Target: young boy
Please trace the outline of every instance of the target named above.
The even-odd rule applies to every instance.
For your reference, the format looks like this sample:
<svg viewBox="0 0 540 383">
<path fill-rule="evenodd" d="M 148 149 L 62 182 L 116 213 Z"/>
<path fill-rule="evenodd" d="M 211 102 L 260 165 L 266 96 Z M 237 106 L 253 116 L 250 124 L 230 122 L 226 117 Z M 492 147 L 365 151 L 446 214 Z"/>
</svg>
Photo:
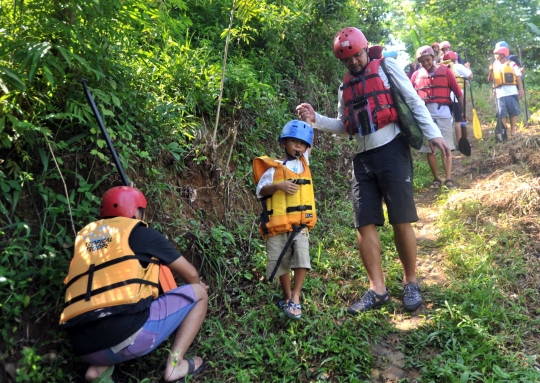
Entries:
<svg viewBox="0 0 540 383">
<path fill-rule="evenodd" d="M 281 160 L 269 158 L 265 156 L 256 158 L 253 163 L 255 181 L 257 185 L 257 197 L 262 201 L 263 209 L 259 230 L 266 240 L 267 256 L 266 276 L 271 280 L 275 274 L 279 277 L 284 299 L 279 303 L 280 308 L 284 308 L 287 316 L 292 319 L 300 319 L 302 312 L 300 302 L 300 292 L 307 272 L 311 267 L 309 253 L 309 232 L 314 226 L 316 222 L 315 201 L 308 159 L 313 141 L 313 128 L 303 121 L 291 120 L 284 126 L 278 140 L 285 153 L 285 157 Z M 291 291 L 290 269 L 294 270 L 294 285 Z"/>
</svg>

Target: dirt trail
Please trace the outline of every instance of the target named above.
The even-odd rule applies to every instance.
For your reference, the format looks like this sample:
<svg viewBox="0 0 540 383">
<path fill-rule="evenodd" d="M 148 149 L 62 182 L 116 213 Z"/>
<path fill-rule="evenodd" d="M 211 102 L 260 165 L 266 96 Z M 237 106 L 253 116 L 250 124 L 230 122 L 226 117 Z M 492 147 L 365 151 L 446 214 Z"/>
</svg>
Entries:
<svg viewBox="0 0 540 383">
<path fill-rule="evenodd" d="M 420 371 L 413 369 L 408 370 L 405 368 L 406 360 L 405 354 L 399 350 L 401 345 L 402 332 L 407 332 L 425 324 L 426 319 L 422 314 L 430 311 L 433 305 L 429 302 L 412 313 L 400 312 L 394 312 L 389 318 L 399 332 L 391 334 L 384 339 L 380 339 L 372 345 L 372 353 L 376 359 L 376 365 L 371 374 L 371 382 L 397 383 L 402 379 L 408 379 L 411 383 L 416 382 L 421 375 Z M 418 215 L 420 219 L 414 226 L 418 245 L 418 258 L 417 265 L 420 284 L 425 289 L 433 285 L 443 286 L 448 282 L 444 270 L 444 255 L 440 253 L 435 245 L 438 235 L 438 230 L 435 224 L 440 212 L 436 203 L 437 197 L 443 190 L 438 190 L 426 190 L 418 193 L 416 198 Z M 473 180 L 471 168 L 476 166 L 475 157 L 479 158 L 483 154 L 476 151 L 476 139 L 470 137 L 473 153 L 469 160 L 463 162 L 464 156 L 456 150 L 452 153 L 454 158 L 453 171 L 453 178 L 459 189 L 467 189 Z M 426 352 L 434 352 L 427 349 Z"/>
</svg>

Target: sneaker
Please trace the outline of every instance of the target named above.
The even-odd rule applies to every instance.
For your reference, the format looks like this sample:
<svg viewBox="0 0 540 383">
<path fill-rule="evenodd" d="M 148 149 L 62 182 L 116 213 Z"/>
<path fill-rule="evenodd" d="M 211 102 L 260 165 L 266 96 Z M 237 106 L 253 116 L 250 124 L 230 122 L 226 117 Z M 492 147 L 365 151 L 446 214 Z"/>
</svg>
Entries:
<svg viewBox="0 0 540 383">
<path fill-rule="evenodd" d="M 387 287 L 385 294 L 380 295 L 376 294 L 373 290 L 370 289 L 365 292 L 358 301 L 348 308 L 348 312 L 352 314 L 356 314 L 372 309 L 385 303 L 390 300 L 390 295 Z"/>
<path fill-rule="evenodd" d="M 403 285 L 404 291 L 403 302 L 405 310 L 409 311 L 413 311 L 422 305 L 423 302 L 419 285 L 411 282 Z"/>
</svg>

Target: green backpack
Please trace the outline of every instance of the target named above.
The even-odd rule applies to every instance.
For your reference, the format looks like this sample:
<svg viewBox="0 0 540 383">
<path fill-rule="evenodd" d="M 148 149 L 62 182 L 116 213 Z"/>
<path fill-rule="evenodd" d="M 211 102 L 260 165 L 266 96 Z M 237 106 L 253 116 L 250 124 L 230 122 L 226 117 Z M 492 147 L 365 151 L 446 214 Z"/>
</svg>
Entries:
<svg viewBox="0 0 540 383">
<path fill-rule="evenodd" d="M 400 127 L 411 147 L 416 149 L 420 149 L 424 141 L 424 136 L 413 114 L 401 93 L 395 85 L 389 73 L 384 58 L 381 61 L 381 66 L 388 79 L 394 101 L 398 114 L 400 122 Z"/>
</svg>

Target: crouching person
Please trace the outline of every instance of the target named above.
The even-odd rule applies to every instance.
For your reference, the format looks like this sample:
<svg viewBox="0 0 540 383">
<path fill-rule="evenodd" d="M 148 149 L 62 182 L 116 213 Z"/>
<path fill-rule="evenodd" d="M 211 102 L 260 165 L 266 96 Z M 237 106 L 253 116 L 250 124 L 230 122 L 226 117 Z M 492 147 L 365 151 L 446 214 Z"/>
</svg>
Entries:
<svg viewBox="0 0 540 383">
<path fill-rule="evenodd" d="M 196 270 L 169 242 L 166 238 L 143 221 L 147 202 L 143 194 L 135 187 L 113 187 L 105 193 L 101 201 L 100 220 L 89 224 L 79 232 L 75 242 L 74 255 L 65 281 L 66 289 L 64 309 L 61 315 L 60 328 L 65 330 L 76 354 L 86 363 L 90 365 L 85 376 L 87 382 L 97 378 L 110 366 L 148 354 L 155 349 L 174 332 L 175 336 L 170 348 L 163 379 L 167 381 L 175 381 L 201 372 L 205 366 L 202 358 L 185 359 L 184 356 L 199 330 L 205 317 L 208 303 L 207 286 L 200 280 Z M 159 295 L 159 284 L 163 282 L 168 271 L 163 265 L 179 275 L 188 284 L 169 290 Z"/>
</svg>

